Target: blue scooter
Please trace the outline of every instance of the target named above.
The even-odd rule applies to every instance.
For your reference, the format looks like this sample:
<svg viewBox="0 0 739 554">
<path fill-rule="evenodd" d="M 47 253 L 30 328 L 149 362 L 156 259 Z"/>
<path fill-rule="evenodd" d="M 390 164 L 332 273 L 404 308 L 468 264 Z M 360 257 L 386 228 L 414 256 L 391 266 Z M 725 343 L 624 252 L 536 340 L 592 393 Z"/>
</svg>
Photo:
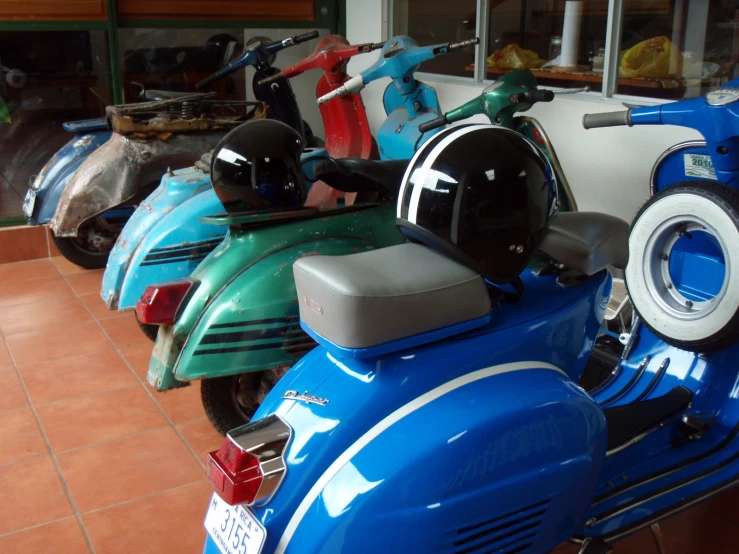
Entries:
<svg viewBox="0 0 739 554">
<path fill-rule="evenodd" d="M 441 130 L 441 126 L 424 132 L 418 128 L 422 125 L 438 118 L 441 112 L 437 95 L 433 88 L 415 79 L 414 74 L 422 63 L 440 55 L 445 54 L 457 49 L 477 45 L 480 39 L 476 38 L 455 43 L 441 44 L 420 47 L 415 40 L 407 36 L 396 36 L 389 40 L 382 49 L 377 62 L 335 90 L 328 93 L 318 99 L 319 104 L 327 102 L 334 98 L 361 91 L 366 85 L 381 78 L 389 77 L 393 80 L 388 85 L 383 95 L 383 105 L 387 117 L 378 130 L 377 137 L 381 159 L 411 159 L 416 149 Z"/>
<path fill-rule="evenodd" d="M 190 273 L 204 257 L 218 245 L 225 234 L 225 229 L 198 223 L 198 217 L 223 213 L 223 208 L 212 190 L 209 173 L 209 154 L 204 154 L 204 162 L 186 168 L 168 172 L 163 176 L 160 184 L 137 208 L 111 251 L 102 285 L 101 296 L 110 309 L 126 310 L 133 309 L 148 284 L 175 279 Z M 280 70 L 272 66 L 278 51 L 318 37 L 317 30 L 308 33 L 275 42 L 265 37 L 255 37 L 248 42 L 245 51 L 238 59 L 197 84 L 196 88 L 202 88 L 247 66 L 253 66 L 256 70 L 252 87 L 256 98 L 269 106 L 268 116 L 283 121 L 301 133 L 314 148 L 307 149 L 304 161 L 325 157 L 325 152 L 303 120 L 289 80 L 280 77 Z M 175 211 L 183 217 L 179 225 L 163 225 Z M 141 242 L 155 226 L 159 231 L 151 236 L 152 242 L 148 247 Z M 261 86 L 260 81 L 272 77 L 271 86 Z M 149 336 L 157 330 L 145 328 Z M 134 283 L 134 288 L 130 290 L 126 283 Z M 197 196 L 197 202 L 187 202 Z"/>
<path fill-rule="evenodd" d="M 655 194 L 643 207 L 631 227 L 611 216 L 584 212 L 559 214 L 542 243 L 543 264 L 520 274 L 525 288 L 520 300 L 487 313 L 488 296 L 470 290 L 453 305 L 458 315 L 441 327 L 429 329 L 428 304 L 434 301 L 434 286 L 417 308 L 425 314 L 402 313 L 405 329 L 327 311 L 333 297 L 338 289 L 362 299 L 369 286 L 360 269 L 370 267 L 383 286 L 370 312 L 378 316 L 394 308 L 393 290 L 433 276 L 443 287 L 451 260 L 412 243 L 350 256 L 304 258 L 295 264 L 302 327 L 320 343 L 276 384 L 248 425 L 232 430 L 222 448 L 208 456 L 208 476 L 216 492 L 207 508 L 205 553 L 363 552 L 546 553 L 568 539 L 579 544 L 581 554 L 610 553 L 610 543 L 739 483 L 739 332 L 736 264 L 739 233 L 739 79 L 701 98 L 614 113 L 584 116 L 585 128 L 621 125 L 679 125 L 701 131 L 706 144 L 684 144 L 665 153 L 656 166 Z M 625 280 L 640 319 L 612 376 L 588 394 L 577 385 L 604 315 L 612 282 L 605 267 L 624 264 L 627 243 L 630 251 Z M 330 328 L 321 323 L 323 316 L 346 324 Z"/>
<path fill-rule="evenodd" d="M 131 220 L 112 252 L 104 278 L 101 294 L 109 309 L 126 310 L 133 309 L 148 285 L 188 276 L 207 255 L 216 248 L 227 232 L 229 226 L 200 223 L 200 217 L 223 213 L 223 207 L 209 184 L 209 176 L 199 169 L 187 168 L 174 173 L 174 178 L 165 176 L 161 185 L 141 207 Z M 421 62 L 461 47 L 477 44 L 478 40 L 419 47 L 408 37 L 396 37 L 382 47 L 380 58 L 367 80 L 391 75 L 396 86 L 387 88 L 384 103 L 389 116 L 378 134 L 378 144 L 381 156 L 386 159 L 409 159 L 416 147 L 439 131 L 438 129 L 422 134 L 418 129 L 419 125 L 440 116 L 438 101 L 433 89 L 414 79 L 413 74 Z M 308 168 L 307 176 L 311 179 L 312 162 L 327 157 L 326 150 L 313 148 L 306 150 L 302 158 L 304 168 Z M 410 96 L 403 97 L 395 91 L 407 88 L 407 81 L 413 84 Z M 403 129 L 398 133 L 385 132 L 389 126 L 396 130 L 399 124 Z"/>
</svg>

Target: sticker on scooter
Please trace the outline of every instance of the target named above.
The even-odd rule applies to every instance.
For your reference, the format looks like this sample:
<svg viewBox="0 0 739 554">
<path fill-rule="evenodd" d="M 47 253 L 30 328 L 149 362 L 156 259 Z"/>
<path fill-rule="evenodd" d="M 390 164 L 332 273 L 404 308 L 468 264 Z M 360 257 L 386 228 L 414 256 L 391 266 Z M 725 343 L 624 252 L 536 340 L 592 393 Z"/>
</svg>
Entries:
<svg viewBox="0 0 739 554">
<path fill-rule="evenodd" d="M 282 396 L 283 399 L 289 399 L 303 401 L 310 404 L 315 404 L 323 406 L 327 405 L 329 401 L 328 399 L 322 398 L 308 394 L 307 390 L 301 394 L 296 390 L 287 390 Z"/>
<path fill-rule="evenodd" d="M 323 315 L 323 310 L 321 305 L 315 301 L 307 297 L 304 297 L 304 301 L 307 306 L 313 311 L 319 315 Z"/>
<path fill-rule="evenodd" d="M 685 175 L 689 177 L 694 177 L 705 178 L 715 180 L 717 179 L 713 163 L 709 155 L 697 154 L 684 154 Z"/>
</svg>

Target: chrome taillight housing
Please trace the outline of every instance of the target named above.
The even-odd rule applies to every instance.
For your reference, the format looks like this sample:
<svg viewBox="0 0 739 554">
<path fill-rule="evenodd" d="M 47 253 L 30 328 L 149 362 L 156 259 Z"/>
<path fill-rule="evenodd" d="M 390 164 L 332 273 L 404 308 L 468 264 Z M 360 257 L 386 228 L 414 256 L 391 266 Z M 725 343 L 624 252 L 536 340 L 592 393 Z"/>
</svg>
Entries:
<svg viewBox="0 0 739 554">
<path fill-rule="evenodd" d="M 262 419 L 237 428 L 230 431 L 220 449 L 209 453 L 206 470 L 208 478 L 218 496 L 230 505 L 243 504 L 251 505 L 257 503 L 264 504 L 269 501 L 284 479 L 287 467 L 284 457 L 292 436 L 292 428 L 276 414 L 272 414 Z"/>
</svg>

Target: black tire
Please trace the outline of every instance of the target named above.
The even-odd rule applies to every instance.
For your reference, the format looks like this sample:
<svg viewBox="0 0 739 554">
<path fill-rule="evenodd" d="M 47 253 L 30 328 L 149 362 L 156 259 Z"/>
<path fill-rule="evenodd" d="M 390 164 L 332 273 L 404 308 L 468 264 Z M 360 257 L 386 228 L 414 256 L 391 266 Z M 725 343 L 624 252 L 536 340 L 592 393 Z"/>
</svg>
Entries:
<svg viewBox="0 0 739 554">
<path fill-rule="evenodd" d="M 730 217 L 739 223 L 739 194 L 733 190 L 717 182 L 705 180 L 689 180 L 674 184 L 649 199 L 641 208 L 633 220 L 630 229 L 630 235 L 642 215 L 658 201 L 670 195 L 685 193 L 694 194 L 710 200 L 717 205 Z M 626 287 L 633 304 L 634 309 L 649 330 L 666 343 L 684 350 L 702 353 L 708 353 L 727 348 L 739 342 L 739 309 L 734 315 L 720 330 L 705 338 L 697 340 L 681 340 L 673 337 L 655 328 L 641 313 L 632 288 L 634 284 L 630 284 L 627 271 L 624 277 Z"/>
<path fill-rule="evenodd" d="M 143 334 L 153 342 L 156 341 L 159 329 L 158 325 L 147 324 L 143 323 L 136 318 L 137 323 Z"/>
<path fill-rule="evenodd" d="M 255 402 L 249 406 L 245 406 L 238 400 L 239 390 L 254 390 L 255 396 L 259 386 L 261 373 L 246 373 L 248 374 L 206 379 L 201 380 L 201 400 L 207 416 L 212 425 L 223 436 L 232 429 L 248 423 L 259 405 Z"/>
<path fill-rule="evenodd" d="M 57 237 L 52 234 L 53 241 L 59 251 L 66 259 L 75 264 L 86 269 L 101 269 L 106 267 L 109 255 L 109 252 L 95 252 L 84 249 L 80 244 L 77 238 L 73 237 Z"/>
</svg>

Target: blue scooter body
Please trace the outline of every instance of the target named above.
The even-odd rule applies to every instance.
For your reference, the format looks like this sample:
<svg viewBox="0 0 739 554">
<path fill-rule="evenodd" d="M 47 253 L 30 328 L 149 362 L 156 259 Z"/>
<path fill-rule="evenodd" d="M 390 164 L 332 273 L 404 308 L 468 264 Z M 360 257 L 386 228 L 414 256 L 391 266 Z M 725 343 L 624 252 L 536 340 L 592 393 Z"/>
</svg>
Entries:
<svg viewBox="0 0 739 554">
<path fill-rule="evenodd" d="M 44 166 L 29 188 L 24 201 L 24 213 L 29 225 L 41 225 L 49 223 L 55 212 L 63 191 L 71 178 L 88 155 L 101 146 L 110 139 L 112 132 L 108 131 L 104 119 L 64 123 L 64 129 L 74 133 L 73 138 L 52 157 Z"/>
<path fill-rule="evenodd" d="M 101 286 L 101 296 L 109 308 L 124 311 L 133 309 L 149 284 L 175 280 L 189 275 L 206 256 L 218 246 L 226 235 L 228 227 L 202 223 L 200 217 L 217 215 L 225 213 L 223 206 L 213 190 L 209 174 L 196 167 L 189 167 L 164 176 L 160 185 L 136 210 L 111 252 Z M 313 165 L 328 156 L 324 148 L 313 148 L 305 151 L 301 158 L 309 186 L 314 180 Z"/>
<path fill-rule="evenodd" d="M 411 349 L 396 343 L 394 352 L 360 358 L 339 355 L 335 346 L 318 337 L 320 344 L 280 380 L 254 416 L 254 420 L 276 413 L 293 428 L 293 439 L 285 455 L 288 468 L 283 484 L 266 506 L 249 508 L 268 530 L 264 553 L 464 552 L 466 548 L 487 545 L 488 550 L 526 548 L 531 552 L 546 552 L 567 538 L 587 511 L 605 453 L 605 420 L 597 405 L 576 384 L 592 348 L 610 293 L 610 277 L 604 271 L 578 287 L 562 288 L 553 276 L 537 277 L 529 271 L 523 276 L 526 292 L 519 303 L 502 307 L 482 327 Z M 282 397 L 290 389 L 330 400 L 326 405 L 307 404 Z M 204 553 L 220 552 L 209 536 Z"/>
<path fill-rule="evenodd" d="M 609 379 L 585 395 L 576 384 L 590 351 L 610 288 L 594 278 L 565 290 L 551 288 L 545 296 L 547 278 L 524 273 L 525 291 L 520 303 L 500 308 L 487 325 L 443 340 L 374 357 L 355 357 L 314 334 L 320 344 L 287 374 L 265 400 L 253 420 L 276 413 L 294 430 L 286 452 L 287 471 L 282 488 L 267 503 L 249 508 L 268 530 L 264 553 L 301 552 L 547 552 L 569 537 L 585 542 L 596 539 L 594 551 L 603 551 L 597 540 L 617 540 L 739 483 L 739 344 L 707 353 L 687 351 L 667 344 L 642 324 L 636 323 L 628 347 Z M 685 155 L 710 155 L 717 181 L 735 189 L 739 184 L 739 101 L 714 107 L 703 98 L 652 108 L 635 108 L 622 122 L 597 125 L 676 124 L 701 130 L 707 144 L 674 149 L 657 162 L 654 179 L 656 191 L 692 178 L 711 179 L 711 175 L 686 175 Z M 680 386 L 690 391 L 689 401 L 679 412 L 606 453 L 604 415 L 614 409 L 664 397 Z M 480 369 L 516 361 L 533 368 L 478 379 Z M 568 378 L 544 371 L 528 360 L 543 361 L 563 369 Z M 300 393 L 329 400 L 325 406 L 293 400 Z M 706 271 L 695 259 L 688 259 L 686 272 L 704 275 Z M 564 468 L 575 462 L 580 473 L 573 483 Z M 685 256 L 711 254 L 700 248 L 687 248 Z M 726 85 L 739 100 L 739 79 Z M 205 552 L 217 553 L 217 544 L 207 537 Z M 584 498 L 589 507 L 583 512 L 576 500 Z M 379 396 L 372 393 L 382 384 L 389 384 Z M 560 509 L 558 493 L 569 498 Z M 457 387 L 460 378 L 475 385 Z M 710 278 L 695 281 L 705 287 Z M 538 386 L 548 383 L 540 397 Z M 491 457 L 491 443 L 499 454 Z"/>
</svg>

